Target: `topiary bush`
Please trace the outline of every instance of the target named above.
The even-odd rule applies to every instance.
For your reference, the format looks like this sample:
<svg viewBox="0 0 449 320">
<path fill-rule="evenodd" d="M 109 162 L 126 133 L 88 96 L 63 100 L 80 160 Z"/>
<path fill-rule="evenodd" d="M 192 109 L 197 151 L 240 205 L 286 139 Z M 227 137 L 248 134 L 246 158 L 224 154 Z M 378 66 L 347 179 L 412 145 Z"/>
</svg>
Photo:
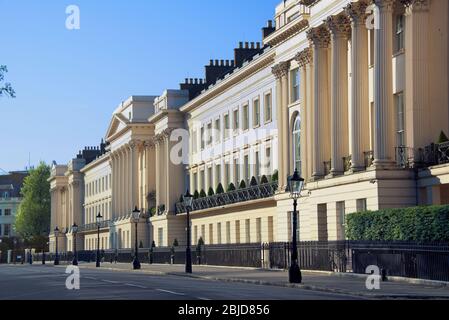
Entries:
<svg viewBox="0 0 449 320">
<path fill-rule="evenodd" d="M 207 195 L 203 189 L 202 189 L 200 193 L 200 198 L 206 198 L 207 196 Z"/>
<path fill-rule="evenodd" d="M 234 184 L 232 183 L 230 183 L 228 187 L 227 192 L 234 191 L 236 190 L 236 188 Z"/>
<path fill-rule="evenodd" d="M 264 174 L 261 178 L 261 184 L 265 184 L 269 183 L 268 179 Z"/>
<path fill-rule="evenodd" d="M 216 194 L 223 194 L 225 192 L 222 184 L 220 183 L 219 183 L 216 190 Z"/>
<path fill-rule="evenodd" d="M 278 182 L 279 178 L 279 175 L 278 170 L 275 170 L 272 176 L 272 182 Z"/>
<path fill-rule="evenodd" d="M 251 177 L 250 186 L 257 186 L 258 184 L 257 180 L 253 175 L 252 179 Z"/>
<path fill-rule="evenodd" d="M 244 180 L 243 180 L 240 182 L 239 189 L 245 189 L 246 188 L 246 184 Z"/>
<path fill-rule="evenodd" d="M 173 246 L 174 247 L 178 247 L 179 245 L 179 243 L 177 239 L 174 239 Z"/>
<path fill-rule="evenodd" d="M 195 190 L 193 197 L 195 200 L 199 199 L 200 198 L 200 194 L 199 194 L 198 190 Z"/>
<path fill-rule="evenodd" d="M 444 143 L 449 141 L 449 139 L 443 131 L 441 131 L 441 132 L 438 139 L 437 143 L 439 144 Z"/>
<path fill-rule="evenodd" d="M 449 241 L 449 206 L 425 206 L 419 207 L 392 209 L 387 209 L 376 211 L 369 211 L 349 214 L 346 218 L 346 235 L 349 240 L 391 241 L 407 241 L 428 242 Z"/>
<path fill-rule="evenodd" d="M 208 196 L 213 196 L 215 193 L 212 187 L 210 187 L 208 191 Z"/>
</svg>

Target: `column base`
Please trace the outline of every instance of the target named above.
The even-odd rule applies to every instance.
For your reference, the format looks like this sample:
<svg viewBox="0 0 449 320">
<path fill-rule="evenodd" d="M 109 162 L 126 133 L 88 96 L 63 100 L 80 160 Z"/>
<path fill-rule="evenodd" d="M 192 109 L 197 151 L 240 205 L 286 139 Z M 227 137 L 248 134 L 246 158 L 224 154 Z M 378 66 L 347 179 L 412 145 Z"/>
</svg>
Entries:
<svg viewBox="0 0 449 320">
<path fill-rule="evenodd" d="M 308 180 L 311 182 L 320 181 L 318 180 L 323 180 L 325 178 L 324 174 L 320 174 L 314 173 L 310 179 Z"/>
<path fill-rule="evenodd" d="M 377 170 L 386 170 L 397 169 L 397 163 L 391 160 L 379 160 L 375 159 L 372 166 Z"/>
<path fill-rule="evenodd" d="M 355 166 L 353 167 L 351 167 L 349 172 L 352 173 L 356 173 L 364 171 L 366 171 L 366 167 L 364 166 L 359 166 L 361 167 L 357 166 L 357 167 Z"/>
<path fill-rule="evenodd" d="M 332 170 L 331 170 L 330 174 L 325 177 L 326 178 L 333 178 L 344 175 L 343 169 L 342 171 Z"/>
</svg>

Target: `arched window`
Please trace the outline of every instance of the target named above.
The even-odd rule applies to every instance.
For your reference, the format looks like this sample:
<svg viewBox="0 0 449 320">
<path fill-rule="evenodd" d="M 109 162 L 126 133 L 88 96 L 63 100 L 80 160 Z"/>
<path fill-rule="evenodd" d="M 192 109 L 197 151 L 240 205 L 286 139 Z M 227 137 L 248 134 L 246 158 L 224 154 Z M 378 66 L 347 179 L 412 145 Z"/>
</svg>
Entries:
<svg viewBox="0 0 449 320">
<path fill-rule="evenodd" d="M 301 152 L 300 145 L 301 125 L 301 120 L 299 115 L 298 115 L 295 120 L 294 122 L 292 134 L 293 148 L 293 154 L 294 166 L 293 170 L 297 169 L 300 174 L 301 174 Z"/>
</svg>

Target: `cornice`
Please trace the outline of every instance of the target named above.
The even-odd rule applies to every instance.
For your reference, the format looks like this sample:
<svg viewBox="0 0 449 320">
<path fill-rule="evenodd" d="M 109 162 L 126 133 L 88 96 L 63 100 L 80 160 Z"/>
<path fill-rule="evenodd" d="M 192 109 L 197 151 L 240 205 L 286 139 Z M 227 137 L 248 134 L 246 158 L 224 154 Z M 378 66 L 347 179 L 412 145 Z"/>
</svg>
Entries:
<svg viewBox="0 0 449 320">
<path fill-rule="evenodd" d="M 179 110 L 182 112 L 190 112 L 194 110 L 223 92 L 242 81 L 271 64 L 275 61 L 275 49 L 269 49 L 269 51 L 264 53 L 255 60 L 235 71 L 230 76 L 226 78 L 216 85 L 185 105 Z"/>
<path fill-rule="evenodd" d="M 309 27 L 309 23 L 308 21 L 309 15 L 303 13 L 300 19 L 295 20 L 287 24 L 274 32 L 264 40 L 264 44 L 269 45 L 273 47 L 277 46 L 282 43 Z"/>
</svg>

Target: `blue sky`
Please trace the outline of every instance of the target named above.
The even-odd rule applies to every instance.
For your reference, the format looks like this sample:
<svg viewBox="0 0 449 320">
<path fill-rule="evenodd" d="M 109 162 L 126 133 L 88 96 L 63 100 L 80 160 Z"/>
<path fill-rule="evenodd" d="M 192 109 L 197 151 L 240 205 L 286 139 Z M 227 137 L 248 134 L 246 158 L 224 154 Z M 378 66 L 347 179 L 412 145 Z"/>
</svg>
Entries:
<svg viewBox="0 0 449 320">
<path fill-rule="evenodd" d="M 2 33 L 0 48 L 0 64 L 7 64 L 9 71 L 5 79 L 12 83 L 17 95 L 17 99 L 0 98 L 0 168 L 7 171 L 24 169 L 31 153 L 31 164 L 35 165 L 40 161 L 65 163 L 86 145 L 97 145 L 105 134 L 113 110 L 130 95 L 160 95 L 165 88 L 176 88 L 187 77 L 203 77 L 204 66 L 211 59 L 231 59 L 239 41 L 261 41 L 261 29 L 274 14 L 274 9 L 280 0 L 228 0 L 224 1 L 208 0 L 129 0 L 125 1 L 89 0 L 47 0 L 43 1 L 27 0 L 0 0 L 0 29 Z M 73 4 L 80 8 L 81 30 L 69 30 L 65 29 L 66 7 Z"/>
</svg>

